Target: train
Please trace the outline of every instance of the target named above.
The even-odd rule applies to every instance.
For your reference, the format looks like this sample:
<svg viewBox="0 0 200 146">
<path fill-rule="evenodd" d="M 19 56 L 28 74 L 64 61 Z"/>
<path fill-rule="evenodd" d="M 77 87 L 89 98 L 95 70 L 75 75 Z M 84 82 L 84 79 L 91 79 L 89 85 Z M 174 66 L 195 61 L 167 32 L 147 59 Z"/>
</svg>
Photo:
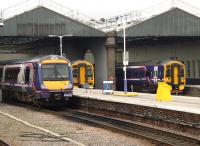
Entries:
<svg viewBox="0 0 200 146">
<path fill-rule="evenodd" d="M 5 101 L 8 99 L 15 99 L 19 101 L 24 102 L 30 103 L 37 106 L 46 105 L 66 105 L 69 100 L 72 96 L 73 86 L 73 78 L 72 73 L 71 62 L 67 59 L 63 57 L 56 55 L 49 55 L 45 56 L 37 57 L 31 59 L 25 60 L 14 60 L 4 61 L 0 62 L 0 79 L 1 77 L 0 87 L 2 91 L 2 100 Z"/>
<path fill-rule="evenodd" d="M 185 87 L 186 83 L 186 71 L 185 66 L 181 61 L 169 59 L 168 60 L 160 61 L 137 62 L 135 62 L 127 66 L 126 65 L 127 85 L 127 90 L 130 91 L 142 91 L 155 93 L 157 89 L 158 85 L 158 82 L 164 82 L 171 86 L 172 90 L 171 89 L 171 93 L 182 93 Z M 123 67 L 121 66 L 117 66 L 115 71 L 116 75 L 116 90 L 123 91 L 124 89 L 124 74 Z"/>
<path fill-rule="evenodd" d="M 91 63 L 85 60 L 77 60 L 72 63 L 73 73 L 73 75 L 74 87 L 83 88 L 94 88 L 95 79 L 94 78 L 94 65 Z"/>
</svg>

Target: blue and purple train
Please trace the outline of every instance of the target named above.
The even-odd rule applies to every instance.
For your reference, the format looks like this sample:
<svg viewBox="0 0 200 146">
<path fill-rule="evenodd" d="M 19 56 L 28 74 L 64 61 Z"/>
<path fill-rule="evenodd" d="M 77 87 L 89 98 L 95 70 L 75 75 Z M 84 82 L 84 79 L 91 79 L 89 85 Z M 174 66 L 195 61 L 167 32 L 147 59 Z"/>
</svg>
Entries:
<svg viewBox="0 0 200 146">
<path fill-rule="evenodd" d="M 18 60 L 0 62 L 0 76 L 1 80 L 0 85 L 2 92 L 2 99 L 5 100 L 9 98 L 13 98 L 19 101 L 27 102 L 36 105 L 47 105 L 66 104 L 70 97 L 72 97 L 73 84 L 73 80 L 71 64 L 69 60 L 63 57 L 55 55 L 47 55 L 49 56 L 37 57 L 29 60 L 23 61 L 16 61 Z"/>
<path fill-rule="evenodd" d="M 128 91 L 141 91 L 156 92 L 158 86 L 158 82 L 164 82 L 171 86 L 172 88 L 171 92 L 174 93 L 182 93 L 186 83 L 186 80 L 185 65 L 181 62 L 177 60 L 168 60 L 164 61 L 161 61 L 137 63 L 136 62 L 131 64 L 132 65 L 128 65 L 126 70 L 127 74 L 127 85 Z M 124 88 L 124 73 L 122 65 L 121 67 L 116 67 L 116 90 L 122 91 Z"/>
</svg>

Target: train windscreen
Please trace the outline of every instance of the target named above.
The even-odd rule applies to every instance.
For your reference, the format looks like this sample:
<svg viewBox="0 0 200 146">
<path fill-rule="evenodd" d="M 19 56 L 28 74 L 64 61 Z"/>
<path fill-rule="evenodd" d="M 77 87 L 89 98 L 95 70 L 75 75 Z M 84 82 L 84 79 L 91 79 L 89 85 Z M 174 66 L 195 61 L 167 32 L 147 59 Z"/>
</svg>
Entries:
<svg viewBox="0 0 200 146">
<path fill-rule="evenodd" d="M 92 77 L 93 75 L 92 67 L 88 67 L 87 70 L 87 75 L 88 77 Z"/>
<path fill-rule="evenodd" d="M 43 81 L 56 81 L 69 80 L 69 66 L 66 64 L 43 64 L 42 67 L 42 73 Z"/>
</svg>

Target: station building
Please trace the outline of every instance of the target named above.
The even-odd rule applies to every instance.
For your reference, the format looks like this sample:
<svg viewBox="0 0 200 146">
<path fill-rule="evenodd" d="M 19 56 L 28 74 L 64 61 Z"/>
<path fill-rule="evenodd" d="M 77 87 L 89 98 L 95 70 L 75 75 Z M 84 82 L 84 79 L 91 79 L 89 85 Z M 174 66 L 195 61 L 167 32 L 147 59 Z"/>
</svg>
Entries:
<svg viewBox="0 0 200 146">
<path fill-rule="evenodd" d="M 95 88 L 101 88 L 103 80 L 107 80 L 111 75 L 115 80 L 115 65 L 122 65 L 123 47 L 123 30 L 107 32 L 98 29 L 90 24 L 93 20 L 88 21 L 88 23 L 83 23 L 80 19 L 76 19 L 63 13 L 59 13 L 43 5 L 40 5 L 32 9 L 4 20 L 4 26 L 0 28 L 0 60 L 21 59 L 29 58 L 40 55 L 55 54 L 60 54 L 58 37 L 51 38 L 49 35 L 66 35 L 71 34 L 69 37 L 67 36 L 63 38 L 63 53 L 69 60 L 74 61 L 80 59 L 85 59 L 91 62 L 95 65 Z M 126 44 L 129 56 L 129 62 L 138 62 L 152 60 L 161 60 L 173 58 L 177 58 L 185 63 L 187 72 L 188 84 L 200 84 L 200 47 L 200 18 L 196 16 L 178 8 L 173 8 L 159 15 L 157 15 L 136 24 L 129 24 L 126 28 Z"/>
<path fill-rule="evenodd" d="M 200 18 L 185 11 L 178 8 L 173 8 L 161 14 L 160 14 L 146 20 L 145 20 L 138 24 L 130 26 L 126 29 L 127 48 L 129 56 L 129 62 L 138 62 L 156 60 L 174 59 L 176 58 L 184 63 L 186 66 L 187 84 L 200 84 L 200 55 L 199 57 L 200 51 Z M 123 31 L 117 32 L 116 45 L 116 64 L 122 64 L 123 44 Z"/>
</svg>

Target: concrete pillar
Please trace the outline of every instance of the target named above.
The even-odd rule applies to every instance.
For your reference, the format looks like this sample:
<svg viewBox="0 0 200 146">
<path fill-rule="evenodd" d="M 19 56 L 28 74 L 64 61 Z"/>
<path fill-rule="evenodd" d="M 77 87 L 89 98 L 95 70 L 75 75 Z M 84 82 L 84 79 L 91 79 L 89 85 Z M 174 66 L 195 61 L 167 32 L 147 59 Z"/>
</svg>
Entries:
<svg viewBox="0 0 200 146">
<path fill-rule="evenodd" d="M 0 89 L 0 102 L 2 102 L 2 89 Z"/>
<path fill-rule="evenodd" d="M 111 32 L 107 33 L 107 40 L 106 44 L 107 52 L 107 76 L 108 80 L 113 80 L 114 82 L 114 90 L 116 89 L 116 85 L 115 87 L 116 83 L 115 70 L 115 52 L 116 42 L 115 40 L 116 36 L 116 32 Z"/>
</svg>

